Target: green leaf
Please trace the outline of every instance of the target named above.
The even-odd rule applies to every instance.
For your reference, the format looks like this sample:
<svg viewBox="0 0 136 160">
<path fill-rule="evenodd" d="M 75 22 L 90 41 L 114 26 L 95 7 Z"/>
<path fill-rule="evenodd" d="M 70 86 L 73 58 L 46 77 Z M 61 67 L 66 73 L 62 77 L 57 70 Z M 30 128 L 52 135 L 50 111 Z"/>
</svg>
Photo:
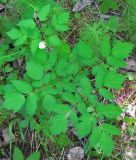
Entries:
<svg viewBox="0 0 136 160">
<path fill-rule="evenodd" d="M 24 104 L 25 102 L 25 97 L 21 94 L 17 92 L 11 92 L 13 93 L 9 93 L 4 96 L 4 100 L 5 100 L 3 105 L 5 106 L 3 107 L 9 110 L 13 110 L 14 112 L 18 112 Z"/>
<path fill-rule="evenodd" d="M 108 72 L 105 78 L 104 85 L 109 88 L 112 88 L 117 89 L 121 88 L 124 81 L 126 77 L 127 76 L 123 75 L 117 73 L 113 71 L 109 71 L 111 72 Z"/>
<path fill-rule="evenodd" d="M 48 53 L 46 51 L 42 50 L 38 50 L 40 49 L 36 50 L 36 53 L 33 54 L 33 59 L 35 62 L 36 63 L 37 63 L 43 66 L 44 68 L 46 66 L 47 62 Z"/>
<path fill-rule="evenodd" d="M 71 110 L 71 109 L 68 105 L 60 104 L 55 104 L 51 111 L 56 113 L 59 114 L 66 114 L 70 112 Z"/>
<path fill-rule="evenodd" d="M 103 57 L 108 57 L 109 56 L 111 52 L 111 48 L 110 41 L 108 36 L 105 36 L 103 39 L 101 46 L 101 53 Z"/>
<path fill-rule="evenodd" d="M 113 119 L 120 115 L 122 112 L 120 108 L 121 107 L 116 106 L 113 104 L 109 104 L 105 106 L 101 104 L 102 105 L 97 106 L 96 108 L 97 112 L 102 114 L 106 117 L 112 119 Z"/>
<path fill-rule="evenodd" d="M 122 68 L 127 66 L 127 64 L 124 60 L 124 59 L 113 57 L 115 56 L 111 56 L 107 58 L 107 63 L 115 68 Z"/>
<path fill-rule="evenodd" d="M 41 21 L 45 21 L 46 20 L 49 13 L 51 9 L 51 6 L 49 5 L 47 5 L 43 7 L 39 12 L 38 16 L 40 20 Z"/>
<path fill-rule="evenodd" d="M 33 39 L 31 42 L 31 47 L 30 45 L 32 53 L 35 53 L 38 48 L 38 47 L 40 40 L 38 39 Z"/>
<path fill-rule="evenodd" d="M 31 93 L 33 94 L 28 95 L 26 99 L 25 108 L 27 112 L 30 116 L 33 116 L 35 114 L 37 107 L 37 105 L 38 97 L 36 93 Z"/>
<path fill-rule="evenodd" d="M 26 42 L 27 38 L 27 37 L 28 36 L 24 35 L 22 36 L 18 39 L 15 41 L 15 46 L 19 46 L 24 44 Z"/>
<path fill-rule="evenodd" d="M 83 117 L 80 118 L 80 122 L 76 124 L 75 128 L 76 126 L 76 130 L 78 134 L 79 138 L 81 138 L 85 137 L 91 132 L 92 128 L 92 124 L 95 119 L 93 118 L 95 117 L 91 117 L 89 114 L 85 114 L 81 116 Z"/>
<path fill-rule="evenodd" d="M 69 12 L 63 12 L 60 14 L 58 14 L 58 23 L 61 24 L 67 24 L 69 20 Z"/>
<path fill-rule="evenodd" d="M 62 95 L 62 99 L 66 102 L 68 102 L 72 104 L 73 105 L 75 105 L 77 102 L 75 97 L 72 93 L 68 92 L 63 92 Z"/>
<path fill-rule="evenodd" d="M 102 131 L 100 127 L 95 127 L 97 128 L 94 128 L 90 137 L 89 138 L 89 143 L 90 143 L 92 147 L 94 147 L 98 144 L 100 139 L 101 139 L 102 133 Z"/>
<path fill-rule="evenodd" d="M 55 28 L 57 31 L 63 32 L 68 30 L 70 28 L 66 25 L 56 25 Z"/>
<path fill-rule="evenodd" d="M 70 113 L 70 118 L 69 116 L 70 120 L 71 125 L 75 127 L 77 124 L 79 119 L 77 115 L 76 111 L 74 111 L 71 109 L 72 110 L 68 113 Z"/>
<path fill-rule="evenodd" d="M 119 129 L 112 125 L 107 123 L 103 123 L 101 126 L 104 132 L 109 135 L 120 135 L 121 133 Z"/>
<path fill-rule="evenodd" d="M 34 80 L 41 80 L 43 76 L 43 69 L 41 65 L 36 63 L 33 61 L 28 61 L 26 65 L 26 71 L 28 72 L 26 72 L 28 76 Z"/>
<path fill-rule="evenodd" d="M 98 68 L 98 71 L 96 73 L 96 77 L 95 75 L 96 80 L 95 84 L 97 88 L 99 88 L 103 87 L 104 83 L 105 77 L 106 76 L 108 72 L 107 69 L 106 70 L 104 66 L 100 66 L 102 67 Z"/>
<path fill-rule="evenodd" d="M 15 40 L 21 37 L 22 34 L 21 33 L 18 29 L 14 28 L 8 32 L 7 31 L 7 35 L 12 39 Z"/>
<path fill-rule="evenodd" d="M 88 98 L 89 102 L 93 105 L 95 106 L 98 105 L 99 101 L 98 103 L 98 99 L 97 95 L 90 95 Z"/>
<path fill-rule="evenodd" d="M 100 88 L 99 90 L 99 94 L 105 98 L 105 99 L 109 100 L 113 100 L 114 98 L 111 92 L 109 91 L 105 88 Z"/>
<path fill-rule="evenodd" d="M 73 74 L 73 75 L 77 73 L 79 69 L 79 67 L 78 63 L 74 62 L 76 63 L 69 64 L 69 66 L 65 68 L 65 73 L 68 74 Z"/>
<path fill-rule="evenodd" d="M 78 56 L 78 55 L 82 57 L 82 58 L 86 58 L 87 59 L 92 57 L 93 56 L 93 52 L 91 46 L 83 41 L 80 40 L 78 44 L 75 45 L 74 50 L 73 49 L 74 54 Z"/>
<path fill-rule="evenodd" d="M 19 157 L 19 160 L 24 160 L 24 157 L 22 152 L 19 148 L 15 147 L 14 150 L 14 160 L 18 160 Z"/>
<path fill-rule="evenodd" d="M 25 159 L 28 160 L 40 160 L 40 153 L 39 152 L 35 152 L 33 153 L 27 158 Z"/>
<path fill-rule="evenodd" d="M 104 153 L 104 155 L 109 156 L 111 155 L 114 145 L 114 143 L 111 137 L 112 136 L 106 135 L 108 134 L 103 133 L 99 142 L 100 146 Z"/>
<path fill-rule="evenodd" d="M 110 10 L 108 9 L 113 9 L 114 10 L 118 8 L 118 5 L 116 1 L 114 0 L 97 0 L 97 1 L 101 2 L 100 6 L 100 10 L 102 13 L 106 13 Z"/>
<path fill-rule="evenodd" d="M 44 109 L 48 111 L 48 112 L 52 112 L 55 107 L 56 103 L 56 102 L 55 98 L 51 95 L 46 94 L 43 100 L 43 105 Z"/>
<path fill-rule="evenodd" d="M 33 29 L 35 29 L 36 25 L 36 24 L 33 19 L 27 19 L 20 21 L 18 24 L 18 26 L 28 29 L 28 28 Z"/>
<path fill-rule="evenodd" d="M 30 84 L 28 82 L 21 80 L 13 80 L 12 83 L 15 88 L 20 92 L 24 94 L 26 94 L 32 92 L 32 88 Z"/>
<path fill-rule="evenodd" d="M 123 42 L 118 40 L 117 39 L 114 43 L 112 50 L 112 55 L 116 57 L 116 58 L 120 58 L 123 59 L 127 58 L 132 51 L 132 50 L 134 46 L 133 44 L 127 42 Z"/>
<path fill-rule="evenodd" d="M 103 150 L 104 154 L 104 155 L 108 156 L 111 155 L 112 149 L 113 151 L 114 144 L 112 139 L 110 135 L 103 130 L 102 126 L 103 125 L 99 126 L 93 129 L 92 133 L 89 139 L 89 142 L 92 147 L 97 148 L 98 146 Z"/>
<path fill-rule="evenodd" d="M 87 112 L 87 108 L 85 103 L 83 102 L 82 102 L 77 105 L 77 109 L 79 112 L 83 114 Z"/>
<path fill-rule="evenodd" d="M 60 39 L 57 35 L 53 35 L 49 37 L 49 44 L 52 46 L 57 46 L 61 45 L 61 40 Z"/>
<path fill-rule="evenodd" d="M 89 96 L 93 89 L 91 85 L 91 83 L 89 79 L 90 78 L 84 77 L 82 78 L 81 79 L 79 83 L 79 86 L 81 90 L 81 93 L 86 96 Z"/>
<path fill-rule="evenodd" d="M 55 135 L 59 134 L 63 132 L 64 133 L 65 132 L 67 128 L 68 122 L 66 115 L 57 115 L 53 117 L 50 121 L 50 129 L 53 135 Z"/>
<path fill-rule="evenodd" d="M 68 12 L 65 12 L 61 13 L 57 14 L 59 15 L 55 14 L 54 14 L 52 18 L 52 22 L 53 28 L 54 26 L 56 30 L 59 31 L 67 31 L 69 29 L 67 25 L 67 24 L 69 20 L 69 13 Z"/>
</svg>

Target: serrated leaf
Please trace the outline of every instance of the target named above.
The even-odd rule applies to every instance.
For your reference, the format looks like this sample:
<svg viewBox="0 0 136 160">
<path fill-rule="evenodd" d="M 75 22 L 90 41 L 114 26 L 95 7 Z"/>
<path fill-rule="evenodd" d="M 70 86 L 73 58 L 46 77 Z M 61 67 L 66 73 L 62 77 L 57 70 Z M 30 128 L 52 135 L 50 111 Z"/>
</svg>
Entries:
<svg viewBox="0 0 136 160">
<path fill-rule="evenodd" d="M 103 39 L 103 40 L 101 44 L 101 50 L 100 50 L 103 57 L 108 57 L 109 56 L 111 52 L 111 48 L 110 41 L 108 37 L 109 36 L 105 36 Z"/>
<path fill-rule="evenodd" d="M 93 52 L 91 46 L 83 41 L 80 40 L 78 44 L 76 44 L 73 50 L 74 54 L 78 56 L 82 56 L 80 57 L 85 58 L 87 59 L 92 57 L 93 56 Z"/>
<path fill-rule="evenodd" d="M 87 107 L 85 103 L 83 102 L 82 102 L 78 104 L 77 109 L 81 114 L 82 112 L 82 114 L 87 112 Z"/>
<path fill-rule="evenodd" d="M 77 73 L 79 69 L 79 67 L 78 63 L 74 62 L 76 63 L 69 64 L 69 66 L 65 68 L 65 73 L 68 74 L 73 74 L 73 75 Z"/>
<path fill-rule="evenodd" d="M 72 104 L 73 105 L 75 105 L 77 102 L 75 97 L 72 93 L 68 92 L 63 92 L 62 95 L 62 99 L 66 102 L 68 102 Z"/>
<path fill-rule="evenodd" d="M 37 39 L 33 39 L 31 42 L 31 47 L 30 45 L 32 53 L 35 53 L 38 48 L 39 42 L 41 40 Z"/>
<path fill-rule="evenodd" d="M 104 153 L 104 155 L 109 156 L 111 155 L 114 145 L 114 143 L 111 137 L 112 136 L 106 135 L 108 134 L 103 133 L 99 142 L 101 150 L 102 149 Z"/>
<path fill-rule="evenodd" d="M 48 111 L 48 112 L 52 112 L 55 107 L 56 103 L 56 102 L 55 98 L 51 95 L 46 94 L 44 97 L 43 101 L 43 105 L 44 109 Z"/>
<path fill-rule="evenodd" d="M 107 58 L 107 63 L 112 66 L 116 68 L 122 68 L 127 66 L 127 64 L 124 59 L 120 59 L 113 56 L 111 56 Z"/>
<path fill-rule="evenodd" d="M 90 137 L 89 138 L 89 143 L 90 143 L 92 147 L 94 147 L 98 144 L 100 139 L 101 139 L 102 133 L 102 131 L 100 127 L 95 127 L 97 128 L 94 128 Z"/>
<path fill-rule="evenodd" d="M 27 70 L 26 74 L 31 78 L 34 80 L 41 80 L 43 76 L 43 69 L 41 65 L 36 63 L 33 61 L 28 61 L 26 65 L 26 72 Z"/>
<path fill-rule="evenodd" d="M 66 25 L 56 25 L 55 28 L 57 31 L 63 32 L 69 30 L 69 27 Z"/>
<path fill-rule="evenodd" d="M 58 24 L 67 24 L 69 20 L 69 12 L 63 12 L 60 14 L 58 14 Z"/>
<path fill-rule="evenodd" d="M 103 123 L 101 126 L 104 132 L 109 135 L 120 135 L 121 133 L 121 132 L 117 127 L 107 123 Z"/>
<path fill-rule="evenodd" d="M 47 19 L 47 15 L 48 16 L 51 9 L 51 6 L 49 5 L 47 5 L 43 7 L 39 12 L 38 16 L 40 20 L 41 21 L 45 21 Z"/>
<path fill-rule="evenodd" d="M 22 34 L 21 33 L 18 29 L 14 28 L 8 32 L 7 33 L 7 34 L 10 38 L 14 40 L 20 38 Z"/>
<path fill-rule="evenodd" d="M 27 37 L 28 36 L 24 35 L 22 36 L 18 39 L 15 41 L 15 46 L 19 46 L 24 44 L 26 42 L 27 38 Z"/>
<path fill-rule="evenodd" d="M 61 104 L 57 104 L 53 106 L 55 107 L 52 108 L 52 112 L 54 112 L 58 114 L 66 114 L 70 112 L 71 110 L 71 108 L 67 105 Z"/>
<path fill-rule="evenodd" d="M 102 13 L 106 13 L 110 10 L 108 9 L 113 9 L 114 10 L 118 8 L 117 2 L 114 0 L 96 0 L 100 2 L 101 2 L 100 6 L 100 10 Z"/>
<path fill-rule="evenodd" d="M 99 67 L 96 73 L 96 77 L 95 75 L 96 80 L 95 84 L 97 88 L 99 88 L 103 87 L 105 79 L 105 75 L 106 76 L 108 72 L 107 69 L 104 69 L 106 68 L 101 66 L 100 69 Z"/>
<path fill-rule="evenodd" d="M 95 106 L 98 105 L 99 101 L 98 103 L 98 97 L 95 95 L 90 95 L 88 99 L 91 104 Z"/>
<path fill-rule="evenodd" d="M 97 109 L 97 112 L 102 114 L 106 117 L 112 119 L 117 118 L 117 116 L 119 116 L 122 112 L 120 108 L 120 107 L 113 105 L 115 104 L 111 104 L 105 105 L 107 106 L 100 104 L 102 105 L 97 106 L 96 111 Z"/>
<path fill-rule="evenodd" d="M 50 45 L 53 46 L 57 46 L 61 45 L 61 41 L 59 37 L 57 35 L 54 35 L 50 36 L 48 40 Z"/>
<path fill-rule="evenodd" d="M 53 15 L 52 20 L 52 24 L 55 28 L 56 30 L 61 32 L 66 31 L 69 29 L 67 25 L 69 18 L 69 13 L 68 12 L 64 12 L 57 15 L 58 14 L 55 14 Z"/>
<path fill-rule="evenodd" d="M 27 19 L 20 21 L 18 24 L 18 26 L 28 29 L 28 28 L 33 29 L 35 29 L 36 25 L 36 24 L 33 19 Z"/>
<path fill-rule="evenodd" d="M 37 107 L 37 105 L 38 97 L 36 93 L 31 93 L 33 94 L 28 95 L 26 99 L 25 108 L 27 112 L 28 115 L 33 116 L 35 114 Z"/>
<path fill-rule="evenodd" d="M 80 90 L 81 94 L 82 94 L 86 96 L 89 96 L 93 89 L 91 85 L 91 83 L 89 79 L 90 78 L 84 77 L 82 79 L 81 77 L 79 84 L 79 88 L 81 91 Z"/>
<path fill-rule="evenodd" d="M 24 94 L 26 94 L 32 92 L 32 86 L 28 83 L 26 81 L 20 80 L 13 80 L 12 83 L 15 88 L 20 92 Z"/>
<path fill-rule="evenodd" d="M 28 160 L 40 160 L 40 153 L 39 152 L 35 152 L 33 153 L 27 158 L 25 159 Z"/>
<path fill-rule="evenodd" d="M 92 124 L 95 119 L 94 118 L 94 117 L 89 116 L 91 115 L 85 114 L 87 115 L 83 115 L 80 122 L 76 124 L 76 126 L 75 127 L 79 137 L 80 138 L 86 137 L 91 131 L 92 129 Z"/>
<path fill-rule="evenodd" d="M 123 75 L 117 73 L 113 71 L 109 71 L 111 72 L 108 72 L 105 78 L 104 85 L 109 88 L 112 88 L 117 89 L 121 88 L 124 81 L 126 77 L 127 76 Z"/>
<path fill-rule="evenodd" d="M 57 53 L 54 51 L 52 51 L 49 55 L 49 59 L 48 60 L 51 66 L 54 66 L 57 61 Z"/>
<path fill-rule="evenodd" d="M 18 160 L 19 157 L 19 160 L 24 160 L 24 157 L 22 152 L 19 148 L 15 147 L 14 150 L 14 160 Z"/>
<path fill-rule="evenodd" d="M 111 92 L 109 91 L 105 88 L 100 88 L 99 90 L 99 94 L 105 98 L 105 99 L 109 100 L 113 100 L 114 98 Z"/>
<path fill-rule="evenodd" d="M 127 58 L 132 51 L 134 45 L 130 43 L 126 42 L 121 42 L 123 41 L 116 40 L 114 43 L 112 50 L 112 55 L 118 58 L 124 59 Z"/>
<path fill-rule="evenodd" d="M 47 63 L 46 64 L 48 55 L 46 51 L 42 50 L 38 50 L 40 49 L 36 50 L 36 51 L 33 55 L 33 60 L 37 63 L 43 66 L 44 67 L 45 67 Z"/>
<path fill-rule="evenodd" d="M 64 115 L 60 114 L 62 115 L 57 115 L 53 117 L 50 121 L 50 129 L 53 135 L 55 135 L 59 134 L 63 132 L 64 133 L 65 132 L 67 128 L 68 122 L 66 115 Z"/>
<path fill-rule="evenodd" d="M 71 110 L 69 113 L 70 113 L 70 121 L 71 125 L 75 127 L 77 124 L 79 119 L 77 115 L 76 111 Z"/>
<path fill-rule="evenodd" d="M 25 102 L 25 97 L 21 94 L 17 92 L 11 92 L 13 93 L 9 93 L 4 96 L 4 105 L 3 103 L 4 108 L 8 109 L 9 110 L 13 110 L 14 112 L 18 112 L 24 104 Z"/>
</svg>

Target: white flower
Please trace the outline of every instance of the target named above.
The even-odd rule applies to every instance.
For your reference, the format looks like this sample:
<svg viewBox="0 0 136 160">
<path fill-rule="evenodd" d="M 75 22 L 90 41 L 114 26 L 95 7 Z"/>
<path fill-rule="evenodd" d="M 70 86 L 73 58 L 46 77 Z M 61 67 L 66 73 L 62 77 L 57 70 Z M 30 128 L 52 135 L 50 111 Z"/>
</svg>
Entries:
<svg viewBox="0 0 136 160">
<path fill-rule="evenodd" d="M 131 105 L 131 103 L 127 108 L 126 113 L 128 113 L 131 117 L 135 118 L 136 114 L 136 106 L 135 105 Z"/>
<path fill-rule="evenodd" d="M 42 49 L 46 48 L 46 43 L 43 41 L 42 40 L 39 44 L 39 48 Z"/>
</svg>

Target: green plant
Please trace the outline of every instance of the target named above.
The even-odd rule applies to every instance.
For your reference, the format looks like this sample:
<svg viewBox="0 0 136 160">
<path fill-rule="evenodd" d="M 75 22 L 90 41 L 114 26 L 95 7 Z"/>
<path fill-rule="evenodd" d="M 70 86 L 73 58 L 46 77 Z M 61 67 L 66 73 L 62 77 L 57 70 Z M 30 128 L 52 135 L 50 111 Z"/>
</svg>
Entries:
<svg viewBox="0 0 136 160">
<path fill-rule="evenodd" d="M 135 14 L 136 6 L 136 0 L 126 0 L 124 3 L 123 11 L 122 22 L 120 25 L 119 29 L 120 31 L 124 31 L 126 34 L 127 39 L 128 39 L 133 43 L 135 44 L 136 40 L 135 36 L 136 37 L 135 31 L 136 25 L 135 19 L 136 13 Z"/>
<path fill-rule="evenodd" d="M 9 45 L 2 49 L 1 64 L 3 70 L 4 70 L 5 64 L 13 61 L 21 57 L 24 61 L 22 68 L 24 68 L 22 77 L 18 76 L 18 71 L 13 77 L 11 72 L 10 75 L 10 79 L 7 75 L 6 84 L 4 83 L 1 90 L 3 97 L 3 107 L 16 113 L 17 112 L 25 118 L 19 124 L 20 129 L 27 127 L 30 123 L 30 129 L 42 132 L 51 139 L 53 135 L 58 135 L 67 131 L 68 125 L 70 122 L 71 127 L 75 128 L 79 138 L 89 137 L 85 146 L 86 152 L 92 148 L 102 152 L 106 156 L 111 155 L 114 145 L 113 136 L 120 134 L 120 130 L 115 125 L 117 117 L 122 113 L 120 107 L 113 103 L 114 98 L 112 93 L 112 89 L 117 89 L 121 88 L 126 76 L 118 73 L 117 69 L 126 65 L 123 59 L 127 58 L 132 51 L 133 47 L 131 43 L 121 41 L 115 38 L 110 38 L 107 32 L 102 36 L 97 53 L 95 51 L 90 44 L 90 40 L 79 39 L 77 44 L 71 49 L 63 37 L 63 32 L 69 31 L 69 12 L 64 11 L 58 4 L 52 4 L 50 0 L 49 3 L 43 6 L 32 5 L 30 2 L 34 15 L 35 16 L 23 19 L 9 31 L 6 33 L 11 40 L 6 38 L 7 43 L 13 44 L 12 48 L 7 48 Z"/>
<path fill-rule="evenodd" d="M 100 10 L 102 13 L 106 13 L 111 9 L 115 10 L 119 7 L 118 6 L 117 0 L 97 0 L 100 4 Z"/>
<path fill-rule="evenodd" d="M 13 157 L 14 155 L 14 160 L 19 160 L 17 159 L 22 160 L 40 160 L 40 153 L 39 152 L 35 152 L 30 155 L 29 157 L 25 158 L 22 152 L 19 148 L 15 147 L 14 149 L 14 153 Z"/>
<path fill-rule="evenodd" d="M 97 0 L 100 4 L 100 10 L 102 13 L 106 13 L 111 9 L 115 10 L 118 9 L 118 5 L 117 0 Z"/>
</svg>

